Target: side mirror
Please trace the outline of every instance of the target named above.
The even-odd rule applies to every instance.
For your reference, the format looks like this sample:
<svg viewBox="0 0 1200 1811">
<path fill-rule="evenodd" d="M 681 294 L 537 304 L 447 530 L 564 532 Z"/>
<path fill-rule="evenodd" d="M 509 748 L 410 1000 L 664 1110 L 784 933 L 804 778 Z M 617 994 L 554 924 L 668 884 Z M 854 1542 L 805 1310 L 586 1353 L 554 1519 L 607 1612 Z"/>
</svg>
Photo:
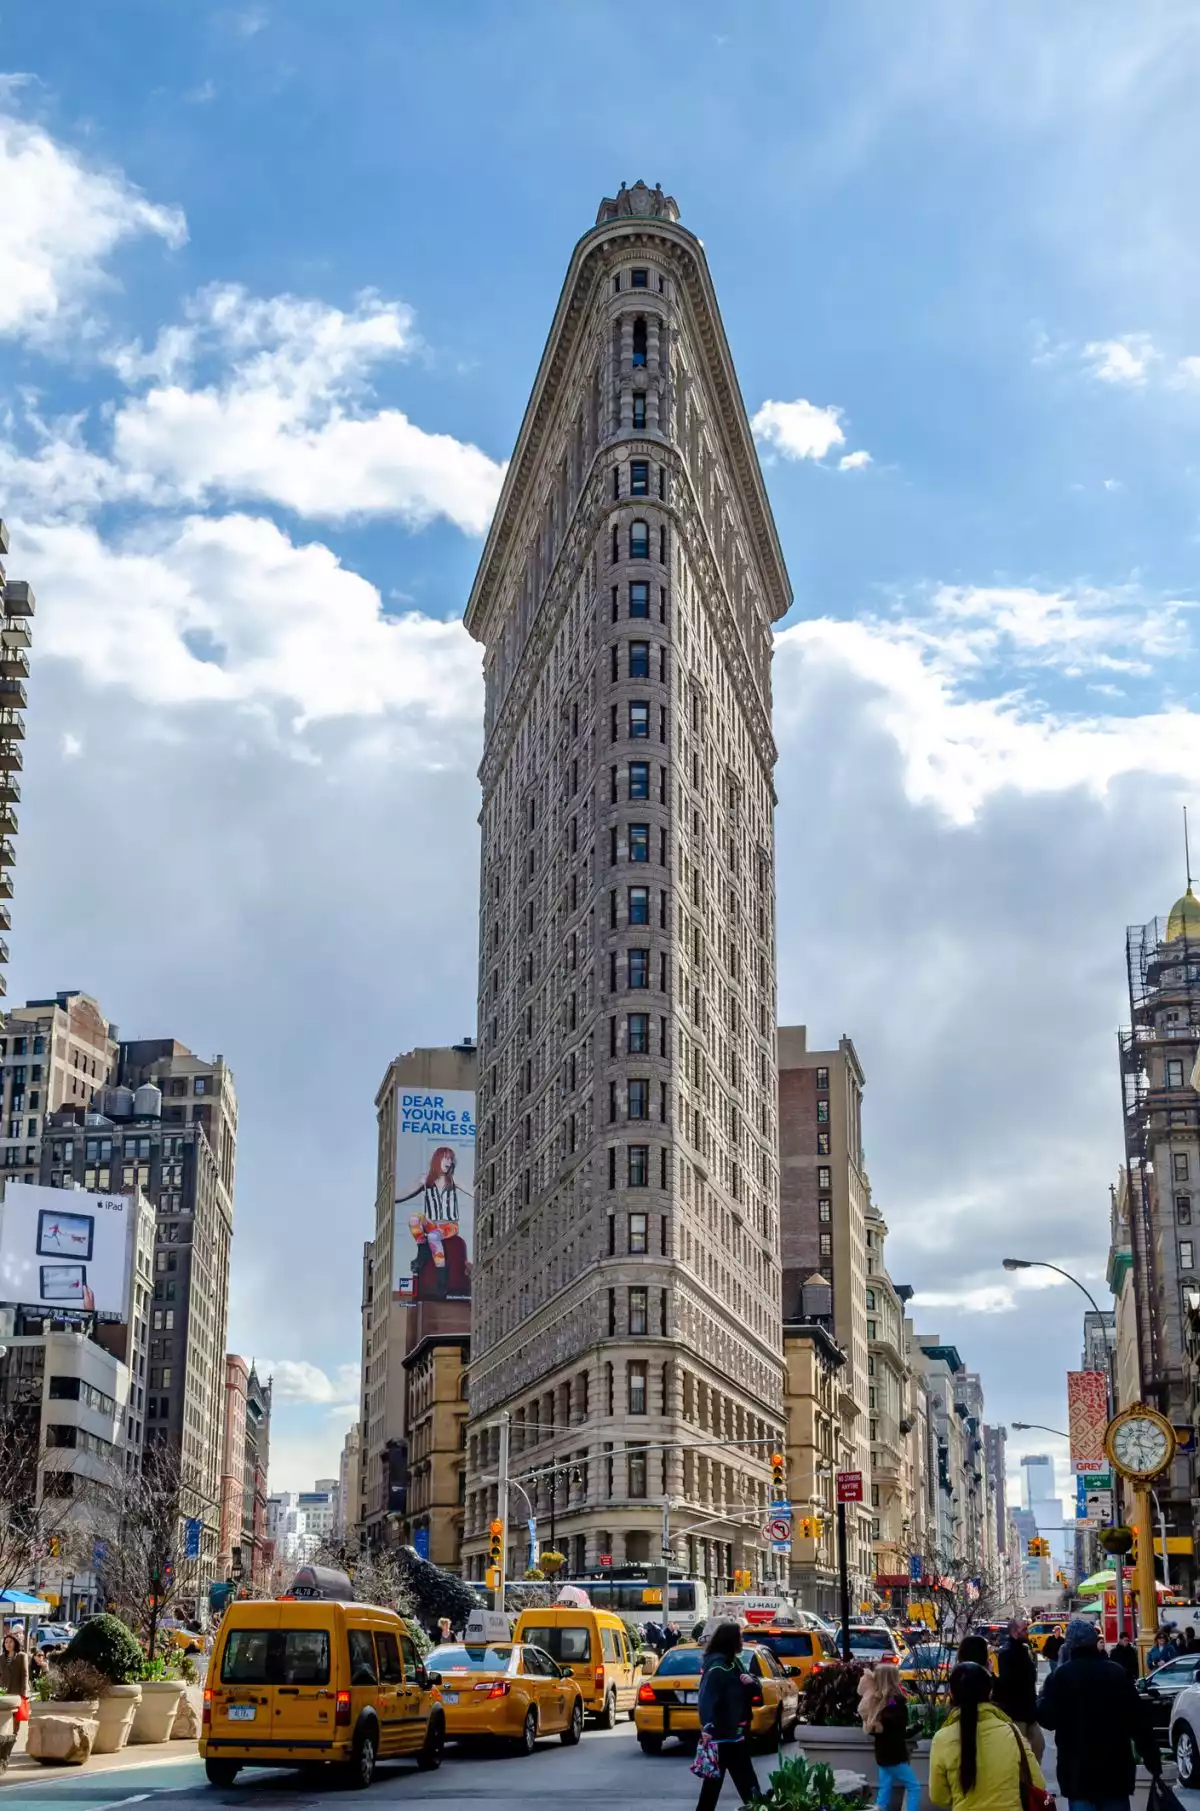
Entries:
<svg viewBox="0 0 1200 1811">
<path fill-rule="evenodd" d="M 436 1671 L 432 1672 L 426 1671 L 426 1685 L 429 1687 L 440 1687 L 443 1683 L 443 1677 L 441 1673 Z"/>
</svg>

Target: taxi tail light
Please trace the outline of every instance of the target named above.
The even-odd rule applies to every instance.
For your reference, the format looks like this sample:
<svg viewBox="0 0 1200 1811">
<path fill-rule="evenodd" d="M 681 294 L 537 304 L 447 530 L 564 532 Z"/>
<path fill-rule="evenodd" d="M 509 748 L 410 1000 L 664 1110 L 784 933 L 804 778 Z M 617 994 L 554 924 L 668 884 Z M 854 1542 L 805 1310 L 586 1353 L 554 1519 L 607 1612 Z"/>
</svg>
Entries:
<svg viewBox="0 0 1200 1811">
<path fill-rule="evenodd" d="M 202 1727 L 207 1728 L 211 1726 L 212 1714 L 212 1691 L 206 1687 L 203 1692 L 202 1721 Z"/>
<path fill-rule="evenodd" d="M 351 1719 L 351 1693 L 347 1690 L 340 1690 L 336 1693 L 335 1706 L 335 1725 L 344 1726 L 349 1726 Z"/>
<path fill-rule="evenodd" d="M 511 1687 L 507 1681 L 497 1681 L 489 1686 L 486 1693 L 489 1699 L 501 1698 L 509 1694 Z"/>
<path fill-rule="evenodd" d="M 765 1702 L 761 1682 L 757 1682 L 754 1687 L 751 1696 L 751 1703 L 755 1706 L 760 1706 Z"/>
<path fill-rule="evenodd" d="M 605 1670 L 603 1666 L 596 1666 L 594 1674 L 594 1686 L 597 1691 L 603 1691 L 606 1681 Z"/>
<path fill-rule="evenodd" d="M 653 1705 L 656 1701 L 656 1696 L 652 1687 L 647 1683 L 643 1683 L 640 1687 L 637 1696 L 637 1701 L 642 1704 L 649 1705 Z"/>
</svg>

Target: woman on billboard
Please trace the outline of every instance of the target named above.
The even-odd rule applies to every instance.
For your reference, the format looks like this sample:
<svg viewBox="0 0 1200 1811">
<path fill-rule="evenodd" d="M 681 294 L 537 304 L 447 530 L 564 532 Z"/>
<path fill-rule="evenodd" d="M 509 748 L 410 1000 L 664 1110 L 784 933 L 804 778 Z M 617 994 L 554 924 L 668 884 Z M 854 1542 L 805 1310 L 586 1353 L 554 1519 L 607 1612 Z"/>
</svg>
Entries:
<svg viewBox="0 0 1200 1811">
<path fill-rule="evenodd" d="M 418 1249 L 414 1265 L 414 1297 L 421 1298 L 469 1295 L 469 1270 L 465 1241 L 461 1238 L 459 1196 L 472 1200 L 470 1192 L 459 1187 L 455 1179 L 456 1155 L 453 1147 L 444 1144 L 434 1150 L 427 1175 L 408 1194 L 396 1198 L 396 1206 L 421 1197 L 421 1208 L 409 1216 L 409 1227 Z"/>
</svg>

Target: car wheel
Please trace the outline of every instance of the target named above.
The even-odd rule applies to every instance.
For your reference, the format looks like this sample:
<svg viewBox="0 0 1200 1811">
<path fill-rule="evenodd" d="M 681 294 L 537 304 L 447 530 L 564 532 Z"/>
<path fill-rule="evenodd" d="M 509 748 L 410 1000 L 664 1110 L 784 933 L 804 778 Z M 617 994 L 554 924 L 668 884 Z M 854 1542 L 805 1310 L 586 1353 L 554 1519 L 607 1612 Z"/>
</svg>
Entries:
<svg viewBox="0 0 1200 1811">
<path fill-rule="evenodd" d="M 439 1768 L 443 1759 L 445 1743 L 445 1727 L 443 1719 L 439 1716 L 430 1719 L 425 1742 L 417 1758 L 418 1768 L 423 1771 L 433 1771 Z"/>
<path fill-rule="evenodd" d="M 572 1710 L 570 1724 L 561 1734 L 560 1739 L 563 1745 L 570 1746 L 577 1745 L 581 1739 L 583 1728 L 583 1711 L 581 1699 L 576 1699 Z"/>
<path fill-rule="evenodd" d="M 535 1711 L 531 1708 L 527 1713 L 523 1726 L 522 1733 L 516 1745 L 516 1753 L 525 1756 L 531 1755 L 534 1751 L 537 1739 L 537 1720 Z"/>
<path fill-rule="evenodd" d="M 374 1781 L 377 1756 L 377 1735 L 373 1727 L 361 1731 L 355 1742 L 352 1761 L 349 1770 L 350 1783 L 357 1789 L 367 1789 Z"/>
<path fill-rule="evenodd" d="M 661 1754 L 663 1747 L 664 1738 L 658 1735 L 640 1734 L 638 1738 L 639 1745 L 644 1753 L 652 1756 Z"/>
<path fill-rule="evenodd" d="M 232 1762 L 218 1759 L 207 1759 L 205 1763 L 206 1778 L 210 1785 L 220 1788 L 228 1788 L 234 1784 L 239 1771 L 238 1765 Z"/>
<path fill-rule="evenodd" d="M 615 1728 L 617 1720 L 617 1709 L 615 1693 L 610 1693 L 605 1702 L 603 1710 L 597 1720 L 600 1726 L 610 1730 Z"/>
<path fill-rule="evenodd" d="M 1177 1729 L 1174 1740 L 1174 1751 L 1179 1785 L 1187 1788 L 1196 1783 L 1198 1770 L 1198 1757 L 1196 1737 L 1189 1724 L 1181 1724 Z"/>
</svg>

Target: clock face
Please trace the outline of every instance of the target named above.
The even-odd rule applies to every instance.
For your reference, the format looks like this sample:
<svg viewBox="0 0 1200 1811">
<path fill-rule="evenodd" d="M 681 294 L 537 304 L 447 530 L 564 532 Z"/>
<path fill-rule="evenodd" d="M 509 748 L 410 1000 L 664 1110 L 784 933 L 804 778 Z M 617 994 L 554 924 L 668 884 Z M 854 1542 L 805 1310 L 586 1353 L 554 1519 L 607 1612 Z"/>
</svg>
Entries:
<svg viewBox="0 0 1200 1811">
<path fill-rule="evenodd" d="M 1170 1437 L 1164 1428 L 1155 1420 L 1149 1417 L 1135 1415 L 1122 1422 L 1112 1437 L 1112 1450 L 1119 1465 L 1127 1472 L 1149 1476 L 1163 1469 L 1170 1457 Z"/>
</svg>

